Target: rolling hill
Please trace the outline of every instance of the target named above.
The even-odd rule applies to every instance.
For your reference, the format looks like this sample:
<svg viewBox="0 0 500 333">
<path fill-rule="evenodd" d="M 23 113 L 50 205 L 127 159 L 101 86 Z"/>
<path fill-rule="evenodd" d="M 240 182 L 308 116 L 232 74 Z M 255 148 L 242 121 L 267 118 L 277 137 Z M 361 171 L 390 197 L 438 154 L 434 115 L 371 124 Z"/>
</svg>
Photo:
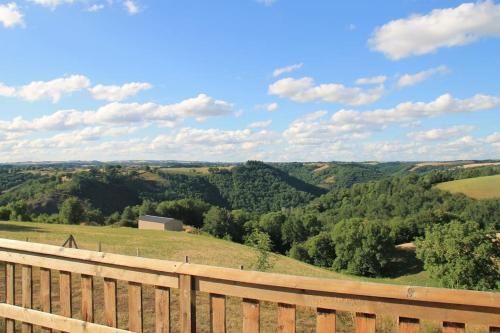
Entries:
<svg viewBox="0 0 500 333">
<path fill-rule="evenodd" d="M 441 183 L 436 186 L 437 188 L 454 193 L 462 193 L 470 197 L 478 199 L 487 199 L 500 198 L 500 175 L 494 175 L 492 176 L 488 176 L 464 179 L 457 180 L 446 182 Z"/>
</svg>

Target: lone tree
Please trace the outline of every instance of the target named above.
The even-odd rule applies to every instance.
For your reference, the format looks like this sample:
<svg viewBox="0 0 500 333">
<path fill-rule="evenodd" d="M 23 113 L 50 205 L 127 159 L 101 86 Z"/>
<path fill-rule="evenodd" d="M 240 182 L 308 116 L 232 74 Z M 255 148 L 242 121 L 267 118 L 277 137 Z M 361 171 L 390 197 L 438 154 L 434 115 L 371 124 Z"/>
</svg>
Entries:
<svg viewBox="0 0 500 333">
<path fill-rule="evenodd" d="M 64 201 L 60 209 L 59 214 L 61 221 L 65 224 L 77 224 L 83 221 L 84 215 L 84 209 L 79 199 L 75 197 L 70 197 Z"/>
<path fill-rule="evenodd" d="M 500 287 L 500 243 L 494 232 L 483 231 L 476 222 L 465 222 L 453 221 L 447 224 L 432 226 L 426 230 L 425 238 L 417 240 L 417 257 L 424 262 L 424 268 L 445 287 L 481 290 L 494 289 Z"/>
<path fill-rule="evenodd" d="M 390 228 L 385 224 L 379 221 L 371 221 L 360 219 L 343 220 L 334 226 L 332 233 L 332 239 L 335 246 L 335 251 L 336 257 L 333 263 L 334 270 L 343 270 L 351 274 L 367 276 L 378 276 L 382 275 L 384 269 L 390 261 L 393 251 L 394 244 L 390 232 Z"/>
</svg>

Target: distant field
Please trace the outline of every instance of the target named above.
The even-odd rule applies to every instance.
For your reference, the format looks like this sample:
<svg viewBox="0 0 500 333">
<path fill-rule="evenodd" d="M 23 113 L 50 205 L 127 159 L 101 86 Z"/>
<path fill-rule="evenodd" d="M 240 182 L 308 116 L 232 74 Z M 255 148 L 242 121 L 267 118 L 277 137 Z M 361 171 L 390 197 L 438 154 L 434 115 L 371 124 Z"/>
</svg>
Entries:
<svg viewBox="0 0 500 333">
<path fill-rule="evenodd" d="M 473 168 L 487 166 L 495 166 L 500 165 L 500 162 L 489 162 L 487 163 L 474 163 L 463 165 L 463 168 Z"/>
<path fill-rule="evenodd" d="M 436 186 L 438 189 L 449 191 L 453 193 L 462 193 L 470 197 L 478 199 L 485 199 L 500 198 L 500 175 L 495 175 L 493 176 L 488 176 L 473 178 L 459 180 L 441 183 Z"/>
<path fill-rule="evenodd" d="M 161 171 L 168 172 L 168 173 L 185 174 L 208 174 L 208 171 L 210 167 L 174 167 L 172 168 L 161 168 Z M 220 167 L 215 168 L 230 170 L 235 167 L 233 166 L 224 166 Z"/>
</svg>

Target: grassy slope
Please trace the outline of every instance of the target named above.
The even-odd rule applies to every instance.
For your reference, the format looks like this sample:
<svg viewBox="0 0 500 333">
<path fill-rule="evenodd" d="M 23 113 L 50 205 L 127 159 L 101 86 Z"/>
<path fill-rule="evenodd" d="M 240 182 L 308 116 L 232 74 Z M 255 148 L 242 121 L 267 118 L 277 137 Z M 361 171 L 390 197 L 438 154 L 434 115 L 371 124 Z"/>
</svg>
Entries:
<svg viewBox="0 0 500 333">
<path fill-rule="evenodd" d="M 136 250 L 139 248 L 140 256 L 178 261 L 183 261 L 186 255 L 190 257 L 190 262 L 194 263 L 237 268 L 241 265 L 250 270 L 256 258 L 256 253 L 252 248 L 239 244 L 205 235 L 197 235 L 179 232 L 161 232 L 126 228 L 45 224 L 26 222 L 0 222 L 0 238 L 4 238 L 24 240 L 28 237 L 30 241 L 57 245 L 61 245 L 67 238 L 69 234 L 74 235 L 80 248 L 96 250 L 99 242 L 101 242 L 103 251 L 131 255 L 136 255 Z M 272 255 L 273 266 L 270 272 L 327 278 L 346 279 L 361 279 L 356 277 L 338 273 L 317 267 L 280 255 Z M 374 279 L 364 279 L 369 281 L 430 286 L 435 285 L 424 272 L 394 278 Z"/>
<path fill-rule="evenodd" d="M 437 185 L 437 188 L 455 193 L 459 192 L 476 199 L 483 199 L 500 198 L 500 175 L 495 175 L 493 176 L 489 176 L 465 179 L 447 182 L 442 183 Z"/>
</svg>

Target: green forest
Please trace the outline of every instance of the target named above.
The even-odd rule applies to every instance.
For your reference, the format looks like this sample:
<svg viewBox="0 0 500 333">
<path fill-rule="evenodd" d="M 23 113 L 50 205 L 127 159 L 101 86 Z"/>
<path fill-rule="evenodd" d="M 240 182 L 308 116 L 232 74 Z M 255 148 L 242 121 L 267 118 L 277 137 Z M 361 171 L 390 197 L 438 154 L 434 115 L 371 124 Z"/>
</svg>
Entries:
<svg viewBox="0 0 500 333">
<path fill-rule="evenodd" d="M 349 274 L 371 277 L 390 277 L 425 270 L 444 287 L 490 290 L 500 289 L 500 239 L 500 198 L 481 200 L 441 190 L 435 187 L 441 182 L 500 174 L 500 165 L 464 168 L 458 162 L 446 167 L 439 165 L 416 168 L 414 163 L 405 162 L 377 163 L 264 163 L 257 160 L 239 164 L 200 164 L 185 166 L 186 172 L 179 172 L 179 166 L 150 163 L 130 163 L 114 164 L 94 163 L 67 165 L 1 165 L 0 170 L 0 220 L 53 223 L 105 225 L 136 227 L 138 215 L 148 214 L 178 218 L 200 232 L 257 247 L 263 254 L 259 269 L 266 270 L 266 254 L 271 251 L 289 256 L 314 265 Z M 416 249 L 412 253 L 397 251 L 397 245 L 412 243 Z M 204 168 L 202 173 L 195 168 Z"/>
</svg>

